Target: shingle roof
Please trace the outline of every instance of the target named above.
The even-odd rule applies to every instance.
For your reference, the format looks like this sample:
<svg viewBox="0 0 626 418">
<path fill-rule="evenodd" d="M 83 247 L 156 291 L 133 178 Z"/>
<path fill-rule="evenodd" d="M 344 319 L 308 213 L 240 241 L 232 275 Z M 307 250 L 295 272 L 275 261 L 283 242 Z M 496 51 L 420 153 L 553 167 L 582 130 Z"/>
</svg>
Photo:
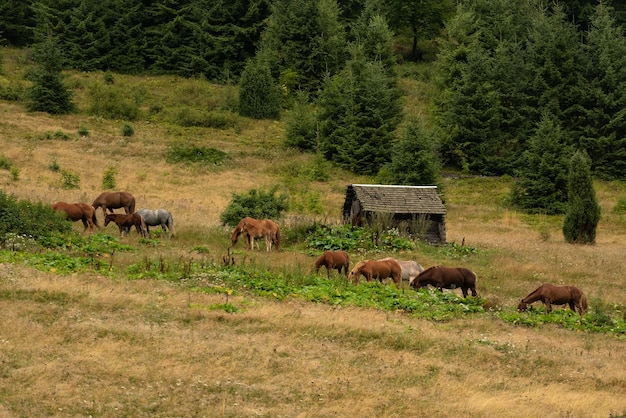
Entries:
<svg viewBox="0 0 626 418">
<path fill-rule="evenodd" d="M 437 193 L 437 186 L 407 186 L 385 185 L 353 184 L 347 188 L 352 188 L 364 211 L 418 214 L 439 214 L 444 215 L 446 212 L 445 206 Z"/>
</svg>

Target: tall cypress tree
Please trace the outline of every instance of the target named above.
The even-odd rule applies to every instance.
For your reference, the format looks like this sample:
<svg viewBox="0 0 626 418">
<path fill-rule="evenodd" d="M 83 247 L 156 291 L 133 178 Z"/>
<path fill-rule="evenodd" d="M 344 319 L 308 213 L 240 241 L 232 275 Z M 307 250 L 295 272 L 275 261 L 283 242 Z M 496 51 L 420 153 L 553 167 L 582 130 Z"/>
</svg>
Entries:
<svg viewBox="0 0 626 418">
<path fill-rule="evenodd" d="M 568 203 L 563 225 L 563 232 L 565 239 L 568 243 L 589 244 L 595 244 L 597 226 L 600 219 L 601 210 L 596 198 L 595 191 L 592 183 L 591 168 L 591 162 L 586 152 L 582 151 L 578 151 L 572 156 L 570 165 L 568 183 Z"/>
</svg>

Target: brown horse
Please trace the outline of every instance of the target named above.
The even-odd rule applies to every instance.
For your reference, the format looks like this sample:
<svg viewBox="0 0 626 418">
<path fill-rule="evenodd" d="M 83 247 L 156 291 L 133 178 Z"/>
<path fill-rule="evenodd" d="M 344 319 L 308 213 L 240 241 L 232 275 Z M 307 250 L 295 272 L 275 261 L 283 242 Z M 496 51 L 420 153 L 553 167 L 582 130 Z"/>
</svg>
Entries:
<svg viewBox="0 0 626 418">
<path fill-rule="evenodd" d="M 477 277 L 475 273 L 468 269 L 461 267 L 432 266 L 422 272 L 411 282 L 411 286 L 416 289 L 430 285 L 436 287 L 442 292 L 443 288 L 450 289 L 461 288 L 464 297 L 468 297 L 468 290 L 471 290 L 473 296 L 477 296 L 476 287 Z"/>
<path fill-rule="evenodd" d="M 543 284 L 521 300 L 517 308 L 519 312 L 525 311 L 529 305 L 538 300 L 539 300 L 545 305 L 546 313 L 552 312 L 552 305 L 561 305 L 568 304 L 571 310 L 576 311 L 581 315 L 585 314 L 588 307 L 586 297 L 582 291 L 578 288 L 573 286 L 560 286 L 549 284 Z"/>
<path fill-rule="evenodd" d="M 103 192 L 93 201 L 92 206 L 96 210 L 101 206 L 104 215 L 106 218 L 107 210 L 113 214 L 113 209 L 124 208 L 126 215 L 135 212 L 135 199 L 133 195 L 127 192 Z"/>
<path fill-rule="evenodd" d="M 319 269 L 323 266 L 326 267 L 327 275 L 329 279 L 331 270 L 336 269 L 340 275 L 343 271 L 346 276 L 348 275 L 349 263 L 349 255 L 344 251 L 325 251 L 315 260 L 315 268 L 316 274 L 319 273 Z"/>
<path fill-rule="evenodd" d="M 146 237 L 147 233 L 147 227 L 143 217 L 137 213 L 127 214 L 117 214 L 114 213 L 110 214 L 106 214 L 104 224 L 106 226 L 111 222 L 115 222 L 120 230 L 121 236 L 127 228 L 128 230 L 134 225 L 138 233 L 142 235 L 142 237 Z"/>
<path fill-rule="evenodd" d="M 382 281 L 387 278 L 392 278 L 396 286 L 400 285 L 402 280 L 402 270 L 400 265 L 395 259 L 386 259 L 382 260 L 366 260 L 358 262 L 351 271 L 348 277 L 351 282 L 358 283 L 361 274 L 367 279 L 368 283 L 374 279 Z"/>
<path fill-rule="evenodd" d="M 276 245 L 276 250 L 280 251 L 280 230 L 278 225 L 271 220 L 267 219 L 259 220 L 249 217 L 245 217 L 240 221 L 231 234 L 231 248 L 236 244 L 240 235 L 244 235 L 244 239 L 246 248 L 254 249 L 254 244 L 255 238 L 264 238 L 266 245 L 266 251 L 270 251 L 272 249 L 272 245 Z"/>
<path fill-rule="evenodd" d="M 84 226 L 83 234 L 88 228 L 92 231 L 95 224 L 100 229 L 95 213 L 95 209 L 91 206 L 85 203 L 68 203 L 60 201 L 51 205 L 53 210 L 66 213 L 67 219 L 75 222 L 81 220 Z"/>
</svg>

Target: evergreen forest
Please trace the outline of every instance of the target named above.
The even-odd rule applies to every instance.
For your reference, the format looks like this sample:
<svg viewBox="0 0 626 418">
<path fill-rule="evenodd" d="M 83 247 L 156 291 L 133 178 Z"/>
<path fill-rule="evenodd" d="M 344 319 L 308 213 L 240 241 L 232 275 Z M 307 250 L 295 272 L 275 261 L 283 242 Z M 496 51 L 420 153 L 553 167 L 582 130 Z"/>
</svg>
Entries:
<svg viewBox="0 0 626 418">
<path fill-rule="evenodd" d="M 32 58 L 42 65 L 28 80 L 35 85 L 26 97 L 15 97 L 0 85 L 2 99 L 31 100 L 31 109 L 60 113 L 73 112 L 73 105 L 55 72 L 71 70 L 153 75 L 170 74 L 240 85 L 239 114 L 254 118 L 286 118 L 285 144 L 309 152 L 357 173 L 375 176 L 381 183 L 434 184 L 444 168 L 486 176 L 510 175 L 517 180 L 510 196 L 513 203 L 530 212 L 565 213 L 569 160 L 579 151 L 590 158 L 590 173 L 595 179 L 626 180 L 626 36 L 623 29 L 625 7 L 618 2 L 574 0 L 557 2 L 536 0 L 386 0 L 252 0 L 248 1 L 196 0 L 25 0 L 20 2 L 0 0 L 0 41 L 6 46 L 33 50 Z M 404 115 L 399 77 L 417 77 L 432 85 L 426 109 L 417 118 Z M 411 72 L 401 68 L 414 62 L 427 70 Z"/>
</svg>

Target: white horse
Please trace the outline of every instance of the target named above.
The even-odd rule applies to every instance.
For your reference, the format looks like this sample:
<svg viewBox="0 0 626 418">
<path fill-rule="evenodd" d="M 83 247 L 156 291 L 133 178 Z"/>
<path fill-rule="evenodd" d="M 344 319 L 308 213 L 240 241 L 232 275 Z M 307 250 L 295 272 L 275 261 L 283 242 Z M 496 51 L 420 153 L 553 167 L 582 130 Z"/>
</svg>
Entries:
<svg viewBox="0 0 626 418">
<path fill-rule="evenodd" d="M 174 236 L 174 223 L 173 218 L 170 212 L 166 209 L 162 209 L 152 210 L 143 208 L 136 211 L 136 213 L 140 214 L 144 218 L 147 228 L 148 235 L 150 233 L 149 228 L 151 226 L 161 226 L 163 232 L 167 237 L 167 233 L 169 229 L 170 237 Z"/>
<path fill-rule="evenodd" d="M 421 265 L 414 261 L 410 260 L 402 261 L 404 260 L 398 260 L 391 257 L 388 257 L 382 260 L 393 260 L 397 261 L 400 265 L 402 270 L 402 280 L 405 280 L 409 282 L 410 285 L 413 281 L 420 273 L 424 271 L 424 269 Z"/>
</svg>

